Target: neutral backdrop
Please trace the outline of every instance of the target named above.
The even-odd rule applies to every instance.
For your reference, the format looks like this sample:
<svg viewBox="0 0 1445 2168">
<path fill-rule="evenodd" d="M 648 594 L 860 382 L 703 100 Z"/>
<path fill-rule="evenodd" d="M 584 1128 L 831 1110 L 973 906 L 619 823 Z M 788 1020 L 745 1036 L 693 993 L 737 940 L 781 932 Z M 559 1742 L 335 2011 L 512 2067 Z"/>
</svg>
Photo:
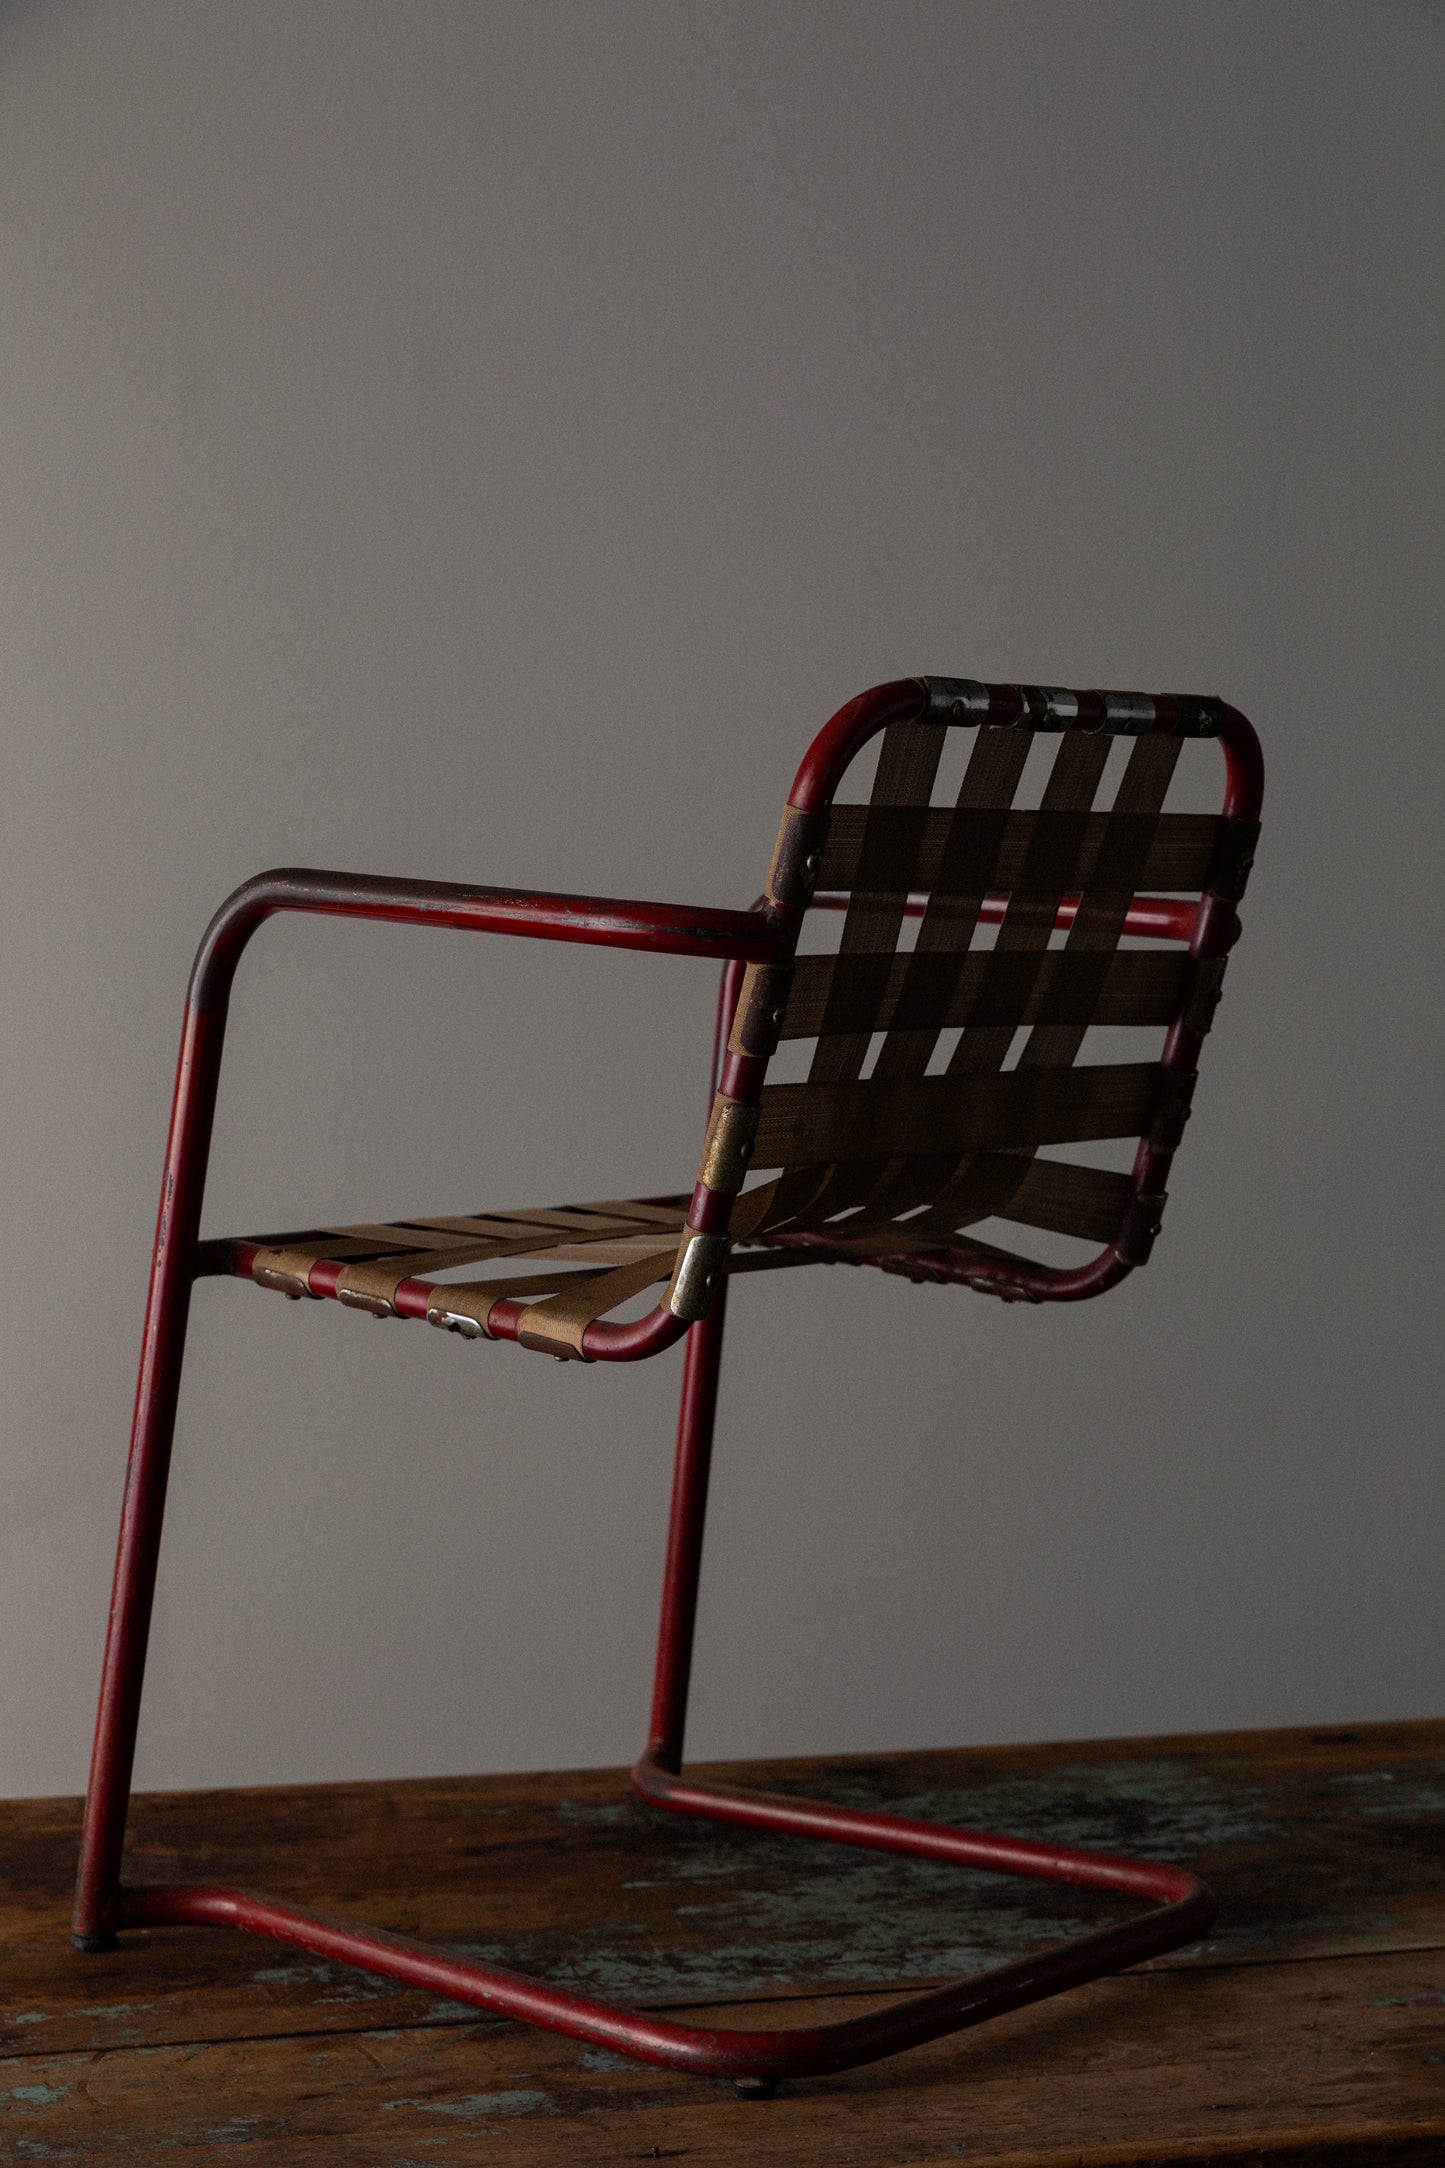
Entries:
<svg viewBox="0 0 1445 2168">
<path fill-rule="evenodd" d="M 1100 1304 L 1025 1311 L 867 1274 L 798 1275 L 737 1290 L 699 1647 L 694 1744 L 701 1754 L 823 1751 L 1416 1716 L 1436 1700 L 1440 1666 L 1441 484 L 1445 13 L 1409 0 L 874 0 L 564 0 L 14 0 L 0 8 L 0 603 L 4 1216 L 0 1793 L 79 1789 L 88 1745 L 180 999 L 203 922 L 242 877 L 287 862 L 736 905 L 756 892 L 799 751 L 829 711 L 868 683 L 915 671 L 1224 693 L 1256 717 L 1271 765 L 1265 843 L 1163 1240 L 1149 1271 Z M 207 1284 L 197 1296 L 138 1774 L 158 1786 L 621 1762 L 642 1740 L 679 1355 L 631 1369 L 566 1366 Z M 700 1142 L 712 973 L 686 962 L 295 920 L 265 930 L 238 984 L 207 1223 L 212 1232 L 686 1187 Z"/>
</svg>

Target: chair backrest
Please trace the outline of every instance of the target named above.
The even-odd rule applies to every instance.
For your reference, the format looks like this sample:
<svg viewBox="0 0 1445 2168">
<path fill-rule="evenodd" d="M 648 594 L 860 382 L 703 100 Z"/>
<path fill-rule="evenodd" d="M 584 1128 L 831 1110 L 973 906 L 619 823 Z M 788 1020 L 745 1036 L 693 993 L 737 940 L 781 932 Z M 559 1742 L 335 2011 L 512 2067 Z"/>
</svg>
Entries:
<svg viewBox="0 0 1445 2168">
<path fill-rule="evenodd" d="M 1250 724 L 1222 701 L 926 680 L 879 688 L 836 716 L 805 759 L 784 817 L 764 907 L 800 929 L 820 908 L 844 911 L 836 950 L 748 969 L 740 990 L 699 1188 L 734 1195 L 729 1238 L 830 1250 L 1019 1299 L 1073 1299 L 1100 1291 L 1146 1260 L 1158 1227 L 1170 1157 L 1180 1140 L 1257 836 L 1263 766 Z M 1228 782 L 1222 815 L 1164 811 L 1184 739 L 1221 739 Z M 1104 1246 L 1083 1265 L 1049 1263 L 965 1234 L 992 1219 Z M 1152 1031 L 1147 1058 L 1080 1061 L 1099 1026 Z M 847 765 L 882 730 L 870 801 L 838 804 L 833 795 Z M 951 727 L 974 733 L 954 804 L 931 802 Z M 780 1084 L 763 1081 L 779 1042 L 812 1040 L 806 1078 Z M 1131 1172 L 1074 1159 L 1059 1149 L 1138 1139 Z M 1054 749 L 1041 788 L 1032 751 Z M 738 1196 L 745 1170 L 773 1176 Z M 1027 768 L 1037 804 L 1017 805 Z"/>
</svg>

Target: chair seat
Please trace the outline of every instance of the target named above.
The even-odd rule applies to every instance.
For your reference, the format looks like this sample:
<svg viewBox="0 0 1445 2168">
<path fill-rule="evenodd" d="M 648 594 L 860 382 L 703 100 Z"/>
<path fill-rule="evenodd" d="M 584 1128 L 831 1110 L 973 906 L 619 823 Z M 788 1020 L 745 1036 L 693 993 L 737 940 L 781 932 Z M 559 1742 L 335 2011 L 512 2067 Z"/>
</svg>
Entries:
<svg viewBox="0 0 1445 2168">
<path fill-rule="evenodd" d="M 300 1233 L 247 1238 L 231 1245 L 231 1271 L 290 1297 L 329 1297 L 378 1317 L 423 1315 L 432 1324 L 469 1338 L 490 1337 L 487 1317 L 498 1301 L 536 1296 L 526 1315 L 537 1332 L 553 1338 L 599 1317 L 672 1274 L 689 1199 L 611 1200 L 544 1208 L 329 1226 Z M 439 1281 L 433 1276 L 470 1265 L 514 1261 L 522 1268 L 479 1279 Z"/>
<path fill-rule="evenodd" d="M 376 1317 L 415 1317 L 467 1338 L 493 1338 L 488 1318 L 497 1303 L 532 1296 L 517 1335 L 578 1351 L 584 1328 L 672 1275 L 685 1225 L 688 1195 L 665 1199 L 596 1201 L 553 1207 L 329 1226 L 300 1232 L 240 1238 L 225 1245 L 231 1272 L 294 1300 L 330 1298 Z M 1023 1296 L 1007 1279 L 978 1278 L 979 1265 L 1020 1266 L 1029 1260 L 975 1239 L 966 1239 L 936 1210 L 903 1221 L 861 1211 L 834 1219 L 798 1213 L 784 1228 L 746 1229 L 763 1212 L 739 1209 L 741 1242 L 726 1261 L 729 1274 L 813 1263 L 870 1264 L 921 1282 L 964 1278 L 981 1292 Z M 500 1264 L 508 1260 L 522 1268 L 476 1279 L 440 1280 L 433 1276 L 475 1264 Z M 740 1200 L 743 1207 L 771 1202 L 776 1184 Z"/>
</svg>

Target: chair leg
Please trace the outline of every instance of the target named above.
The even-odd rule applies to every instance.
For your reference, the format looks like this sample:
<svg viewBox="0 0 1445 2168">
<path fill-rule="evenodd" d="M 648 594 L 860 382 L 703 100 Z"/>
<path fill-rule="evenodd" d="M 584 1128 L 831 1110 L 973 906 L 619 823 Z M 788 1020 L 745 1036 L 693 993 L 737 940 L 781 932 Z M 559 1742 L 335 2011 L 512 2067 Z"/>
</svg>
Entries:
<svg viewBox="0 0 1445 2168">
<path fill-rule="evenodd" d="M 707 1317 L 691 1328 L 686 1343 L 647 1759 L 663 1770 L 678 1772 L 683 1747 L 728 1286 L 724 1280 Z"/>
<path fill-rule="evenodd" d="M 171 1454 L 226 1013 L 225 989 L 208 1001 L 190 1000 L 181 1044 L 148 1296 L 126 1481 L 74 1903 L 72 1938 L 78 1949 L 92 1954 L 115 1948 L 122 1852 Z"/>
</svg>

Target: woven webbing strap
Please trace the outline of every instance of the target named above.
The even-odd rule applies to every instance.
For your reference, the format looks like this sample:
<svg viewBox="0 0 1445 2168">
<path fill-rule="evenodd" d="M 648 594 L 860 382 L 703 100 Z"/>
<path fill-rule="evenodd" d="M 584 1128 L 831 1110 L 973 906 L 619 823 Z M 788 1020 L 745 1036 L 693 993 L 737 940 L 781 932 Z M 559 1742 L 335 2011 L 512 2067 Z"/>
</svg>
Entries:
<svg viewBox="0 0 1445 2168">
<path fill-rule="evenodd" d="M 500 1300 L 535 1294 L 519 1325 L 518 1338 L 546 1352 L 580 1357 L 585 1327 L 654 1282 L 667 1280 L 673 1269 L 684 1208 L 610 1200 L 593 1204 L 324 1228 L 258 1248 L 250 1270 L 259 1283 L 293 1295 L 307 1293 L 316 1266 L 339 1266 L 334 1289 L 341 1302 L 382 1316 L 395 1313 L 395 1297 L 401 1283 L 476 1263 L 526 1259 L 529 1267 L 558 1265 L 572 1268 L 558 1272 L 527 1270 L 484 1279 L 440 1282 L 427 1312 L 434 1322 L 486 1336 L 491 1308 Z"/>
<path fill-rule="evenodd" d="M 1031 728 L 979 729 L 954 807 L 929 804 L 946 735 L 929 721 L 893 724 L 884 734 L 870 804 L 834 807 L 817 874 L 819 887 L 850 892 L 837 954 L 800 957 L 773 1028 L 777 1038 L 816 1040 L 806 1082 L 764 1086 L 752 1167 L 782 1172 L 738 1201 L 732 1230 L 735 1241 L 808 1236 L 878 1257 L 937 1248 L 991 1216 L 1092 1241 L 1112 1240 L 1130 1196 L 1124 1175 L 1037 1155 L 1043 1148 L 1147 1133 L 1160 1091 L 1156 1062 L 1077 1064 L 1090 1025 L 1168 1025 L 1188 991 L 1187 958 L 1118 947 L 1129 906 L 1140 889 L 1201 890 L 1219 842 L 1215 818 L 1161 812 L 1181 746 L 1173 735 L 1135 737 L 1110 806 L 1094 810 L 1112 745 L 1107 735 L 1062 734 L 1037 809 L 1013 806 L 1035 735 Z M 985 897 L 1008 897 L 993 946 L 977 945 Z M 900 946 L 910 895 L 927 897 L 912 948 Z M 1065 897 L 1079 898 L 1064 945 L 1050 945 Z M 960 1034 L 940 1070 L 941 1033 Z M 736 1037 L 755 987 L 745 984 Z"/>
</svg>

